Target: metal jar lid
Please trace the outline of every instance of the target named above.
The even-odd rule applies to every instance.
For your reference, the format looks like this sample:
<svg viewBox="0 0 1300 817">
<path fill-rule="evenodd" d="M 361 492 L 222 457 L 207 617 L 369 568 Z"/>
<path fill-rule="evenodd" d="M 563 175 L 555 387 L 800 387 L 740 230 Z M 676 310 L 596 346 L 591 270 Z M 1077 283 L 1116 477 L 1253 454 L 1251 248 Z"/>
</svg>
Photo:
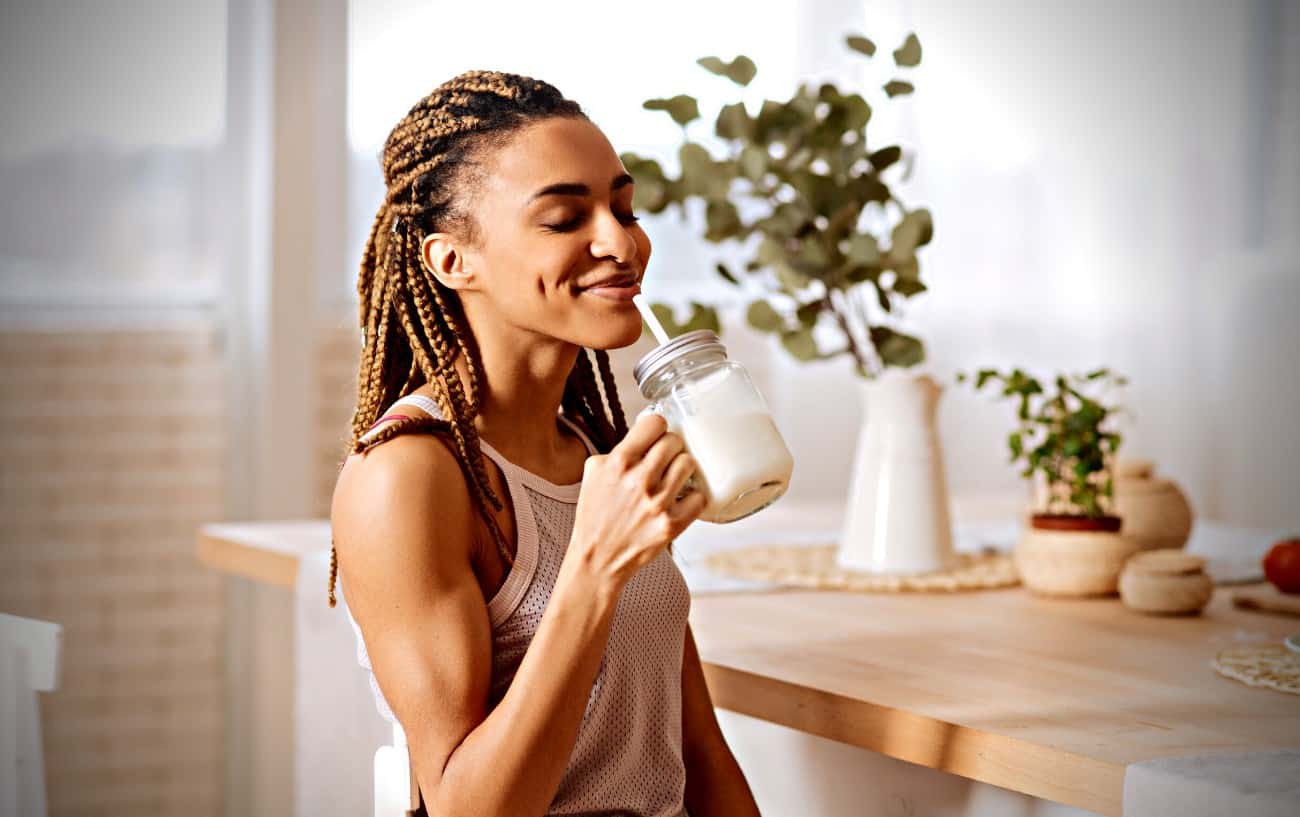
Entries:
<svg viewBox="0 0 1300 817">
<path fill-rule="evenodd" d="M 715 332 L 708 330 L 695 330 L 681 335 L 647 353 L 636 365 L 633 373 L 638 387 L 652 378 L 665 368 L 671 365 L 685 355 L 705 350 L 715 350 L 725 356 L 726 349 Z"/>
</svg>

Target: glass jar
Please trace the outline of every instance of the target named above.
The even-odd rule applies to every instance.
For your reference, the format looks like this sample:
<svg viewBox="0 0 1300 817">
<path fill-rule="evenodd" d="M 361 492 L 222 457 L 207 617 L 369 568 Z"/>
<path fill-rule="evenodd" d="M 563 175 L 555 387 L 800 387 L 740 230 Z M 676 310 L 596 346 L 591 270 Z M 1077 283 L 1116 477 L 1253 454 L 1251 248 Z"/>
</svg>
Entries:
<svg viewBox="0 0 1300 817">
<path fill-rule="evenodd" d="M 775 502 L 787 490 L 794 460 L 772 419 L 765 402 L 742 365 L 727 358 L 726 349 L 713 331 L 699 330 L 683 334 L 645 355 L 634 368 L 634 376 L 642 395 L 652 402 L 647 409 L 665 417 L 669 429 L 682 437 L 698 468 L 688 485 L 704 493 L 708 502 L 700 518 L 713 523 L 732 522 L 753 514 Z"/>
</svg>

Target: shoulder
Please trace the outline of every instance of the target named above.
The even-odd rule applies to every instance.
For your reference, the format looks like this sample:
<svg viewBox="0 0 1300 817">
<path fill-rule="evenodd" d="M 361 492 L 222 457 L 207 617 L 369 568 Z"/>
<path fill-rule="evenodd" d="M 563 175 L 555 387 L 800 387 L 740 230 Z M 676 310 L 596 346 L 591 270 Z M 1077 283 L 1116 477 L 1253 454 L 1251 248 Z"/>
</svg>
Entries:
<svg viewBox="0 0 1300 817">
<path fill-rule="evenodd" d="M 338 476 L 331 504 L 330 521 L 341 570 L 350 580 L 359 569 L 371 572 L 405 571 L 431 560 L 467 562 L 473 547 L 472 504 L 467 483 L 458 459 L 440 434 L 413 433 L 397 436 L 358 455 L 349 456 Z"/>
</svg>

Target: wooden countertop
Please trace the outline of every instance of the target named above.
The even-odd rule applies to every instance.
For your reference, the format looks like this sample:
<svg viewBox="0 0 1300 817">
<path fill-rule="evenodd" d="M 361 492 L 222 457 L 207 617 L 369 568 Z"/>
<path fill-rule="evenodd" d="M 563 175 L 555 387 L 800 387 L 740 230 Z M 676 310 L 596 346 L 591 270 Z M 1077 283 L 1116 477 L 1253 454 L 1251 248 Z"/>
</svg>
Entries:
<svg viewBox="0 0 1300 817">
<path fill-rule="evenodd" d="M 1202 617 L 1150 618 L 1126 610 L 1117 599 L 1068 601 L 1037 598 L 1020 588 L 961 594 L 872 594 L 794 591 L 704 593 L 693 596 L 691 620 L 716 706 L 994 785 L 1110 815 L 1120 815 L 1125 766 L 1158 757 L 1279 747 L 1300 748 L 1300 697 L 1245 686 L 1217 675 L 1208 664 L 1218 650 L 1259 638 L 1278 638 L 1300 629 L 1300 620 L 1234 609 L 1227 591 L 1220 590 Z M 199 533 L 199 559 L 225 572 L 292 589 L 300 556 L 330 546 L 327 521 L 206 525 Z"/>
</svg>

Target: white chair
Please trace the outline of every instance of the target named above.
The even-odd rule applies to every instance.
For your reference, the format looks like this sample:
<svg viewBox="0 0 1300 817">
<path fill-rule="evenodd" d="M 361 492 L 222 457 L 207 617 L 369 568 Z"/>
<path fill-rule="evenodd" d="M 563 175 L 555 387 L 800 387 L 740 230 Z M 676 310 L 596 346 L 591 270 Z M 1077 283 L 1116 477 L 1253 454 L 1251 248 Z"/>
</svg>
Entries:
<svg viewBox="0 0 1300 817">
<path fill-rule="evenodd" d="M 0 814 L 21 817 L 45 817 L 47 812 L 41 728 L 37 693 L 54 691 L 57 684 L 59 649 L 62 629 L 59 625 L 0 613 Z"/>
<path fill-rule="evenodd" d="M 404 733 L 400 725 L 393 723 L 393 744 L 381 746 L 374 755 L 374 817 L 407 817 L 420 809 L 420 796 Z"/>
</svg>

